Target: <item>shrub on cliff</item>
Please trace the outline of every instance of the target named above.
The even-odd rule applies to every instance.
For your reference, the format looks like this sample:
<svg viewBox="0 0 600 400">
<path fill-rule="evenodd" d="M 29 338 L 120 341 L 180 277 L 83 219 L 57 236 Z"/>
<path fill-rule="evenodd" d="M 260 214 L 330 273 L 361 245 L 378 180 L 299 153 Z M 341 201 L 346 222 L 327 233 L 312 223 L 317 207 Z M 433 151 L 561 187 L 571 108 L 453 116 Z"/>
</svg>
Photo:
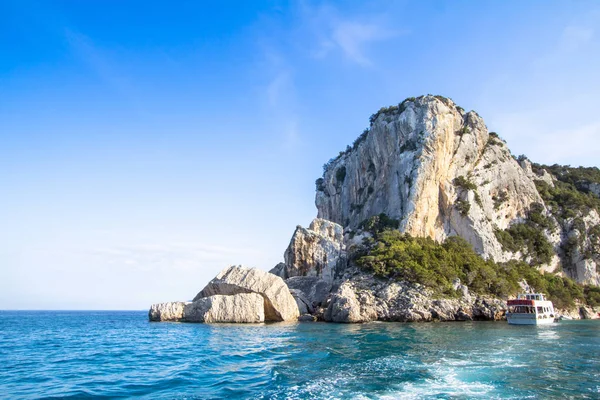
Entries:
<svg viewBox="0 0 600 400">
<path fill-rule="evenodd" d="M 554 229 L 554 222 L 544 215 L 544 206 L 538 203 L 533 203 L 527 215 L 527 219 L 523 223 L 514 224 L 504 231 L 500 230 L 495 231 L 496 237 L 505 250 L 513 252 L 522 251 L 525 256 L 530 258 L 530 263 L 535 266 L 550 263 L 554 254 L 554 250 L 552 245 L 547 238 L 544 232 L 549 229 Z"/>
<path fill-rule="evenodd" d="M 360 224 L 360 228 L 373 234 L 382 232 L 385 230 L 391 230 L 398 229 L 399 225 L 399 220 L 388 217 L 384 212 L 380 214 L 372 217 L 364 221 Z"/>
<path fill-rule="evenodd" d="M 578 190 L 574 184 L 560 181 L 555 181 L 555 187 L 552 187 L 543 181 L 536 181 L 535 183 L 538 191 L 546 204 L 559 219 L 566 219 L 575 217 L 580 213 L 588 213 L 592 208 L 600 212 L 600 198 L 596 197 L 595 195 Z"/>
<path fill-rule="evenodd" d="M 336 179 L 339 184 L 341 184 L 344 182 L 346 175 L 346 167 L 344 166 L 340 166 L 336 171 Z"/>
<path fill-rule="evenodd" d="M 485 260 L 474 251 L 468 242 L 459 237 L 451 237 L 441 244 L 429 238 L 412 237 L 396 230 L 384 229 L 379 231 L 374 229 L 374 238 L 366 241 L 364 251 L 355 253 L 353 261 L 360 267 L 381 277 L 421 284 L 430 288 L 439 296 L 452 297 L 457 295 L 451 284 L 457 277 L 475 293 L 503 298 L 522 292 L 519 283 L 523 278 L 538 292 L 546 293 L 558 308 L 568 308 L 574 306 L 576 301 L 583 302 L 592 305 L 600 305 L 600 287 L 583 287 L 570 279 L 550 274 L 542 274 L 535 268 L 523 262 L 515 261 L 504 263 L 496 263 L 491 260 Z"/>
</svg>

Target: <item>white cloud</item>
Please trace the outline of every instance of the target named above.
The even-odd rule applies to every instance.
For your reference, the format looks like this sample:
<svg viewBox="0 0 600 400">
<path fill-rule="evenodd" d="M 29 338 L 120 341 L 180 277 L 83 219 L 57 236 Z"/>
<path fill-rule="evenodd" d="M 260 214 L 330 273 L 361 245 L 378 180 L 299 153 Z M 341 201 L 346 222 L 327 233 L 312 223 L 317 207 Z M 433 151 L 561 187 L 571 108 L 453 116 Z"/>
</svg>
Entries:
<svg viewBox="0 0 600 400">
<path fill-rule="evenodd" d="M 374 43 L 395 37 L 401 33 L 387 27 L 385 16 L 380 14 L 351 17 L 343 17 L 338 10 L 330 6 L 311 7 L 304 5 L 302 9 L 301 25 L 302 36 L 306 30 L 315 43 L 311 44 L 311 48 L 316 42 L 316 50 L 312 54 L 318 58 L 322 58 L 338 51 L 347 59 L 362 66 L 369 66 L 374 63 L 368 56 L 369 46 Z"/>
<path fill-rule="evenodd" d="M 342 51 L 347 58 L 358 64 L 365 66 L 371 65 L 372 61 L 365 55 L 366 48 L 370 43 L 387 39 L 395 35 L 393 33 L 375 24 L 363 23 L 348 21 L 338 21 L 335 25 L 332 31 L 332 38 Z"/>
</svg>

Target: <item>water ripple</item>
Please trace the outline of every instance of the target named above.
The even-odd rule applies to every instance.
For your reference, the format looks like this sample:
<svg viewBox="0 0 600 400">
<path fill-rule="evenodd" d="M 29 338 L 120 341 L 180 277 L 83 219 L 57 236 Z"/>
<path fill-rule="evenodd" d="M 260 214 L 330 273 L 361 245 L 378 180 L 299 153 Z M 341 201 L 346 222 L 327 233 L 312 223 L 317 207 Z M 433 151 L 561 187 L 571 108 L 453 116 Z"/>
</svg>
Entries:
<svg viewBox="0 0 600 400">
<path fill-rule="evenodd" d="M 360 325 L 302 324 L 202 325 L 146 322 L 146 312 L 0 312 L 0 397 L 15 399 L 46 398 L 118 398 L 185 399 L 247 398 L 264 399 L 332 399 L 343 398 L 372 399 L 451 398 L 456 399 L 487 398 L 598 398 L 600 390 L 600 323 L 592 321 L 568 321 L 548 327 L 510 327 L 502 323 L 483 323 L 411 324 L 377 323 Z"/>
</svg>

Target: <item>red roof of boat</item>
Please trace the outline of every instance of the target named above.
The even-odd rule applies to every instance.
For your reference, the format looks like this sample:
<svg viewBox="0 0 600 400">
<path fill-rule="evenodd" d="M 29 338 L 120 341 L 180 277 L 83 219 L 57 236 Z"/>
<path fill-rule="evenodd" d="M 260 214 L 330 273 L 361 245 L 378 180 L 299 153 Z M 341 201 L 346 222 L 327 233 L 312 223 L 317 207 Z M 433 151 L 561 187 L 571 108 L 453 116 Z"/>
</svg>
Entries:
<svg viewBox="0 0 600 400">
<path fill-rule="evenodd" d="M 534 300 L 522 299 L 515 299 L 513 300 L 508 300 L 507 304 L 509 305 L 507 306 L 514 306 L 518 305 L 533 306 L 534 304 Z"/>
</svg>

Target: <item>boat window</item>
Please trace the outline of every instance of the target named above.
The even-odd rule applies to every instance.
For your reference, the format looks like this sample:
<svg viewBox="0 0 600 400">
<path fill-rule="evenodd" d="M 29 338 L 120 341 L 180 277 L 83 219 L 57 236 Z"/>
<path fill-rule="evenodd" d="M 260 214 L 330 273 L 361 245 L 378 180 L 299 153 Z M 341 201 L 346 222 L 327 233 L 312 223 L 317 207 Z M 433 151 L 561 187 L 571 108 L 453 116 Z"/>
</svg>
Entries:
<svg viewBox="0 0 600 400">
<path fill-rule="evenodd" d="M 537 313 L 543 313 L 544 311 L 543 312 L 543 307 L 537 307 Z"/>
</svg>

